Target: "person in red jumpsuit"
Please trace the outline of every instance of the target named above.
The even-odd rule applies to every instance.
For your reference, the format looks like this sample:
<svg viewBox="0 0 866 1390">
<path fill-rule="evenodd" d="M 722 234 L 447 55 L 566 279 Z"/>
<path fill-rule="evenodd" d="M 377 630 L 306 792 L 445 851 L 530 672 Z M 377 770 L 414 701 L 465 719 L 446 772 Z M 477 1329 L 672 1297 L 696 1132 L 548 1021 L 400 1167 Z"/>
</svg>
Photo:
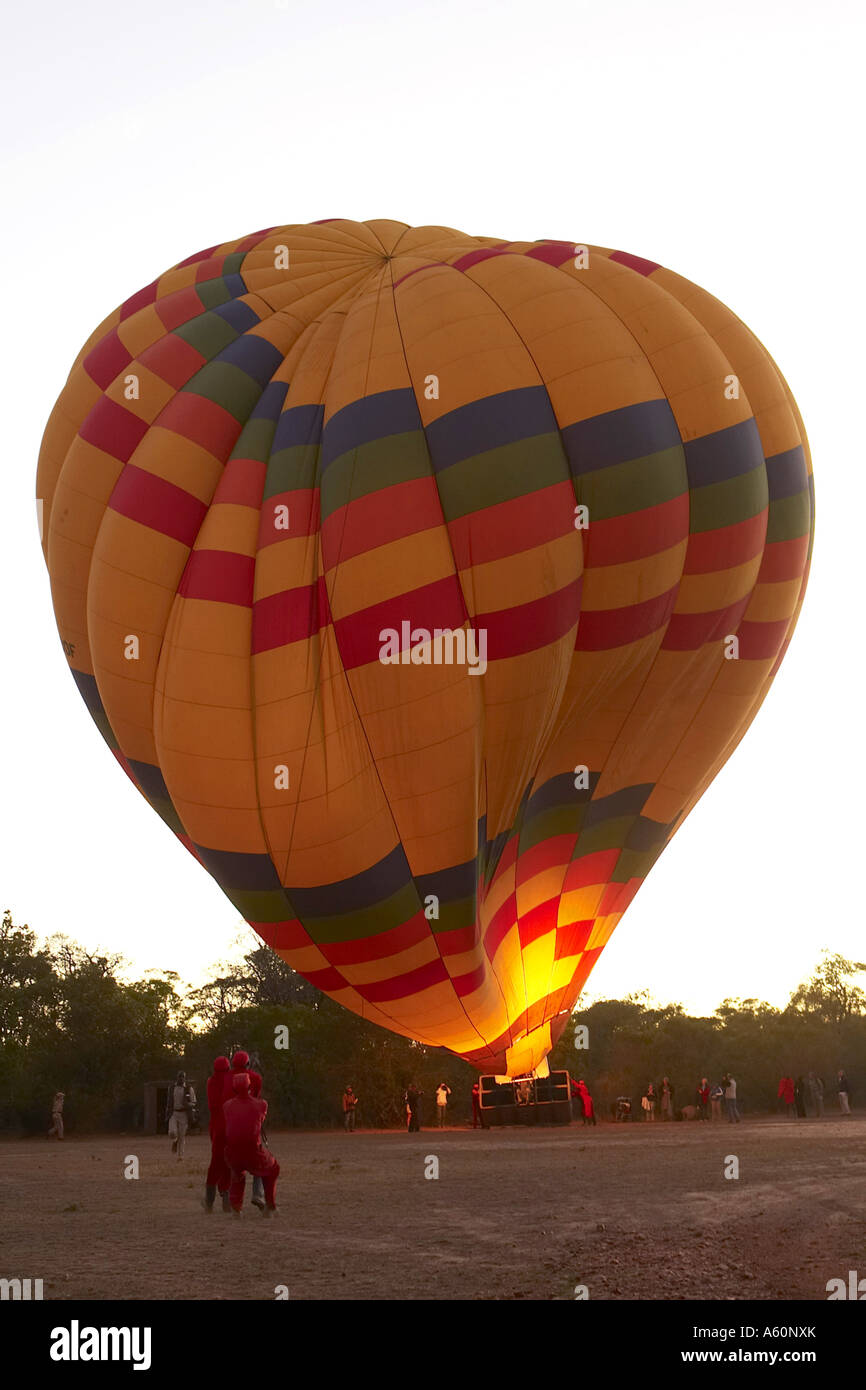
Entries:
<svg viewBox="0 0 866 1390">
<path fill-rule="evenodd" d="M 577 1084 L 577 1089 L 583 1108 L 583 1121 L 584 1125 L 596 1125 L 596 1120 L 593 1102 L 587 1086 L 581 1078 Z"/>
<path fill-rule="evenodd" d="M 261 1143 L 261 1128 L 268 1109 L 267 1102 L 251 1095 L 250 1074 L 242 1070 L 233 1076 L 233 1098 L 224 1104 L 225 1136 L 226 1140 L 225 1157 L 231 1172 L 230 1199 L 233 1212 L 240 1217 L 243 1204 L 246 1173 L 262 1177 L 266 1205 L 262 1214 L 271 1215 L 275 1209 L 275 1186 L 280 1170 L 278 1162 Z"/>
<path fill-rule="evenodd" d="M 209 1131 L 211 1142 L 211 1158 L 206 1177 L 206 1187 L 203 1205 L 206 1212 L 212 1213 L 217 1189 L 221 1195 L 223 1210 L 230 1210 L 229 1194 L 230 1174 L 225 1159 L 225 1137 L 223 1111 L 226 1079 L 231 1075 L 228 1058 L 219 1055 L 214 1061 L 212 1074 L 207 1081 L 207 1100 L 209 1112 Z"/>
</svg>

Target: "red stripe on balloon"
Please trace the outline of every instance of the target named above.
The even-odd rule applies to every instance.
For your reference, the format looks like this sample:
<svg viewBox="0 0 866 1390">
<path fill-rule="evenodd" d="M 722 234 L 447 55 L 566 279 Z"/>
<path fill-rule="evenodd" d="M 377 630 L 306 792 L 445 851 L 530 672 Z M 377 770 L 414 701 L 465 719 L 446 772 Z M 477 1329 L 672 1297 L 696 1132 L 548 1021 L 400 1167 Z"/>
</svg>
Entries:
<svg viewBox="0 0 866 1390">
<path fill-rule="evenodd" d="M 206 505 L 191 494 L 164 479 L 128 464 L 120 475 L 107 506 L 117 513 L 192 547 L 207 511 Z"/>
<path fill-rule="evenodd" d="M 185 438 L 205 449 L 217 459 L 227 460 L 243 426 L 229 412 L 210 400 L 191 391 L 184 391 L 173 397 L 160 414 L 156 424 Z"/>
<path fill-rule="evenodd" d="M 440 983 L 450 981 L 442 959 L 438 958 L 413 970 L 387 980 L 352 986 L 367 1002 L 378 1003 L 401 999 L 419 993 Z"/>
<path fill-rule="evenodd" d="M 192 287 L 186 287 L 167 296 L 157 302 L 156 312 L 167 330 L 172 331 L 204 313 L 204 307 L 200 298 Z"/>
<path fill-rule="evenodd" d="M 270 496 L 262 502 L 258 536 L 258 547 L 262 549 L 298 537 L 312 535 L 319 529 L 320 511 L 320 495 L 318 489 L 296 489 Z M 277 507 L 288 506 L 288 529 L 277 528 Z"/>
<path fill-rule="evenodd" d="M 191 553 L 178 588 L 178 593 L 185 598 L 212 601 L 247 607 L 252 607 L 255 570 L 255 559 L 246 555 L 233 552 L 214 550 L 196 550 Z"/>
<path fill-rule="evenodd" d="M 402 637 L 402 622 L 410 622 L 412 630 L 459 629 L 466 619 L 462 593 L 455 575 L 443 579 L 336 620 L 334 626 L 344 668 L 351 669 L 378 660 L 382 642 L 380 632 L 387 629 L 396 630 Z"/>
<path fill-rule="evenodd" d="M 522 950 L 538 939 L 555 931 L 557 922 L 559 896 L 549 899 L 537 905 L 528 912 L 521 914 L 519 921 L 519 937 Z"/>
<path fill-rule="evenodd" d="M 79 430 L 79 437 L 124 463 L 128 461 L 149 429 L 148 422 L 139 418 L 108 397 L 102 397 L 88 414 Z"/>
<path fill-rule="evenodd" d="M 330 514 L 321 524 L 323 562 L 326 568 L 394 541 L 441 526 L 443 521 L 442 508 L 434 479 L 430 476 L 397 484 L 354 500 Z"/>
<path fill-rule="evenodd" d="M 766 508 L 755 516 L 734 525 L 690 535 L 684 567 L 684 574 L 708 573 L 726 570 L 747 562 L 759 554 L 765 543 L 768 512 Z"/>
<path fill-rule="evenodd" d="M 456 519 L 447 524 L 455 561 L 460 570 L 520 553 L 570 534 L 574 529 L 574 492 L 570 480 L 506 501 Z"/>
<path fill-rule="evenodd" d="M 234 505 L 247 507 L 258 511 L 261 505 L 267 469 L 267 465 L 257 460 L 234 457 L 229 460 L 217 486 L 213 500 L 213 505 Z"/>
<path fill-rule="evenodd" d="M 430 924 L 421 911 L 406 922 L 394 928 L 362 939 L 320 944 L 319 948 L 331 963 L 338 966 L 357 964 L 383 959 L 415 946 L 430 936 Z"/>
<path fill-rule="evenodd" d="M 166 382 L 176 390 L 181 390 L 206 362 L 204 356 L 178 336 L 170 332 L 144 351 L 139 359 L 142 365 Z"/>
<path fill-rule="evenodd" d="M 739 659 L 764 660 L 774 658 L 784 643 L 790 624 L 790 619 L 786 619 L 766 622 L 742 621 L 737 630 L 737 636 L 739 640 Z"/>
<path fill-rule="evenodd" d="M 471 971 L 462 975 L 452 977 L 452 985 L 457 996 L 463 998 L 481 988 L 487 975 L 487 967 L 482 963 Z"/>
<path fill-rule="evenodd" d="M 508 933 L 515 925 L 517 921 L 517 908 L 516 895 L 512 892 L 492 917 L 487 927 L 484 937 L 484 950 L 491 961 Z"/>
<path fill-rule="evenodd" d="M 627 645 L 648 636 L 664 627 L 670 618 L 676 601 L 677 591 L 676 586 L 665 593 L 644 602 L 609 610 L 584 611 L 581 615 L 575 646 L 576 650 L 607 650 Z"/>
<path fill-rule="evenodd" d="M 610 849 L 597 851 L 574 860 L 569 866 L 565 876 L 562 892 L 566 893 L 584 887 L 606 883 L 615 869 L 620 853 L 620 849 Z"/>
<path fill-rule="evenodd" d="M 505 659 L 540 649 L 559 640 L 578 624 L 583 579 L 578 579 L 552 594 L 506 610 L 476 615 L 472 624 L 476 630 L 487 630 L 487 660 Z"/>
<path fill-rule="evenodd" d="M 470 951 L 478 944 L 479 936 L 478 929 L 474 923 L 468 926 L 437 932 L 435 936 L 437 948 L 443 957 L 460 954 Z"/>
<path fill-rule="evenodd" d="M 157 295 L 159 281 L 155 281 L 143 288 L 124 302 L 121 306 L 120 313 L 121 320 L 125 320 L 143 308 L 155 302 Z"/>
<path fill-rule="evenodd" d="M 808 534 L 791 540 L 771 543 L 766 546 L 758 578 L 759 583 L 783 582 L 801 578 L 805 567 L 810 538 Z"/>
<path fill-rule="evenodd" d="M 94 382 L 104 391 L 133 359 L 121 341 L 115 328 L 102 339 L 91 351 L 84 360 L 83 365 L 85 370 Z"/>
<path fill-rule="evenodd" d="M 658 554 L 685 540 L 689 533 L 689 497 L 687 491 L 665 503 L 622 516 L 594 521 L 591 517 L 588 529 L 582 533 L 585 539 L 585 561 L 587 569 L 619 564 Z"/>
<path fill-rule="evenodd" d="M 293 919 L 277 923 L 264 923 L 251 921 L 250 925 L 267 945 L 277 951 L 287 951 L 298 950 L 315 944 L 309 934 L 299 921 Z"/>
<path fill-rule="evenodd" d="M 613 251 L 608 259 L 627 266 L 645 276 L 651 275 L 654 271 L 661 268 L 660 264 L 624 251 Z"/>
<path fill-rule="evenodd" d="M 576 253 L 576 243 L 549 242 L 535 245 L 524 253 L 527 258 L 544 262 L 553 266 L 560 266 L 569 260 L 574 260 Z"/>
<path fill-rule="evenodd" d="M 588 919 L 557 927 L 554 948 L 554 960 L 558 961 L 567 957 L 579 955 L 585 948 L 595 923 L 595 919 Z"/>
<path fill-rule="evenodd" d="M 700 613 L 676 614 L 671 618 L 662 646 L 663 650 L 693 651 L 708 643 L 722 640 L 736 632 L 751 598 L 750 594 L 722 609 Z"/>
<path fill-rule="evenodd" d="M 320 577 L 315 584 L 299 587 L 259 599 L 253 605 L 252 652 L 257 654 L 309 638 L 331 621 L 324 578 Z"/>
</svg>

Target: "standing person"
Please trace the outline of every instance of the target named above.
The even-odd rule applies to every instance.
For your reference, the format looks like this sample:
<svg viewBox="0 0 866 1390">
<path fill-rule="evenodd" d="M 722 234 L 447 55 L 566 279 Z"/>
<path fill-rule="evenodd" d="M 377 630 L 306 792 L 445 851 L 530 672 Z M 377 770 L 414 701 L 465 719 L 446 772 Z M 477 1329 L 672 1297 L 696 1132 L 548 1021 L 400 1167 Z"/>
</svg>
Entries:
<svg viewBox="0 0 866 1390">
<path fill-rule="evenodd" d="M 484 1127 L 481 1118 L 480 1093 L 480 1084 L 477 1080 L 473 1085 L 471 1090 L 473 1125 L 473 1129 L 480 1127 Z"/>
<path fill-rule="evenodd" d="M 674 1088 L 667 1076 L 664 1076 L 659 1091 L 661 1105 L 660 1105 L 662 1120 L 667 1121 L 673 1120 L 673 1102 Z"/>
<path fill-rule="evenodd" d="M 696 1092 L 696 1102 L 698 1109 L 698 1117 L 703 1121 L 709 1121 L 709 1116 L 708 1110 L 710 1099 L 710 1086 L 707 1078 L 703 1077 Z"/>
<path fill-rule="evenodd" d="M 436 1093 L 437 1117 L 437 1123 L 440 1128 L 444 1127 L 446 1118 L 448 1099 L 451 1093 L 450 1087 L 443 1081 L 438 1087 Z"/>
<path fill-rule="evenodd" d="M 722 1081 L 728 1123 L 739 1123 L 741 1118 L 737 1106 L 737 1084 L 735 1079 L 727 1072 Z"/>
<path fill-rule="evenodd" d="M 266 1205 L 263 1177 L 258 1174 L 253 1174 L 251 1202 L 264 1213 Z M 250 1079 L 250 1093 L 253 1098 L 262 1098 L 261 1094 L 263 1085 L 263 1079 L 259 1072 L 250 1068 L 247 1073 Z M 265 1134 L 264 1125 L 262 1125 L 260 1136 L 262 1145 L 267 1149 L 267 1139 Z"/>
<path fill-rule="evenodd" d="M 846 1115 L 851 1113 L 850 1108 L 850 1090 L 847 1078 L 843 1070 L 840 1069 L 837 1074 L 837 1092 L 841 1113 Z"/>
<path fill-rule="evenodd" d="M 710 1122 L 721 1121 L 721 1108 L 724 1097 L 724 1087 L 716 1082 L 710 1089 Z"/>
<path fill-rule="evenodd" d="M 787 1117 L 792 1118 L 796 1118 L 795 1105 L 794 1082 L 790 1076 L 786 1075 L 779 1080 L 778 1097 L 783 1103 Z"/>
<path fill-rule="evenodd" d="M 823 1117 L 824 1113 L 824 1086 L 822 1078 L 818 1077 L 813 1071 L 809 1071 L 807 1082 L 807 1087 L 812 1105 L 813 1105 L 816 1117 Z"/>
<path fill-rule="evenodd" d="M 585 1127 L 588 1123 L 595 1127 L 597 1124 L 592 1097 L 585 1082 L 581 1078 L 577 1084 L 580 1097 L 583 1107 L 583 1123 Z"/>
<path fill-rule="evenodd" d="M 268 1109 L 266 1100 L 251 1095 L 250 1075 L 245 1071 L 237 1070 L 233 1077 L 233 1098 L 224 1104 L 225 1135 L 226 1139 L 225 1159 L 231 1171 L 230 1197 L 232 1210 L 239 1217 L 242 1211 L 246 1173 L 262 1177 L 266 1204 L 262 1214 L 269 1217 L 275 1209 L 275 1187 L 280 1171 L 279 1163 L 261 1142 L 261 1128 Z"/>
<path fill-rule="evenodd" d="M 355 1094 L 351 1085 L 347 1085 L 342 1096 L 342 1105 L 344 1116 L 344 1127 L 346 1132 L 355 1132 L 355 1109 L 358 1102 L 358 1098 Z"/>
<path fill-rule="evenodd" d="M 420 1132 L 419 1113 L 419 1107 L 420 1099 L 423 1093 L 418 1088 L 413 1080 L 407 1089 L 405 1098 L 408 1114 L 407 1133 Z"/>
<path fill-rule="evenodd" d="M 805 1082 L 803 1076 L 799 1075 L 795 1080 L 794 1085 L 794 1092 L 796 1111 L 797 1118 L 806 1118 L 805 1095 Z"/>
<path fill-rule="evenodd" d="M 172 1140 L 171 1152 L 176 1153 L 178 1161 L 183 1161 L 185 1140 L 189 1124 L 190 1113 L 196 1102 L 195 1092 L 191 1084 L 187 1084 L 185 1072 L 179 1071 L 174 1085 L 168 1089 L 166 1116 L 168 1123 L 168 1133 Z"/>
<path fill-rule="evenodd" d="M 224 1212 L 230 1210 L 229 1192 L 230 1174 L 225 1158 L 225 1133 L 223 1111 L 226 1078 L 230 1073 L 230 1064 L 227 1057 L 219 1056 L 214 1060 L 212 1073 L 207 1082 L 206 1092 L 209 1115 L 209 1132 L 211 1143 L 211 1160 L 208 1168 L 203 1206 L 206 1212 L 212 1213 L 217 1191 L 220 1195 Z"/>
<path fill-rule="evenodd" d="M 570 1092 L 573 1110 L 573 1116 L 575 1119 L 579 1117 L 583 1119 L 585 1118 L 584 1102 L 579 1083 L 570 1078 Z"/>
<path fill-rule="evenodd" d="M 642 1106 L 646 1121 L 654 1121 L 657 1096 L 654 1084 L 650 1082 L 642 1098 Z"/>
<path fill-rule="evenodd" d="M 61 1090 L 54 1094 L 52 1102 L 51 1117 L 52 1123 L 47 1136 L 50 1139 L 53 1135 L 60 1141 L 64 1140 L 63 1108 L 65 1095 Z"/>
</svg>

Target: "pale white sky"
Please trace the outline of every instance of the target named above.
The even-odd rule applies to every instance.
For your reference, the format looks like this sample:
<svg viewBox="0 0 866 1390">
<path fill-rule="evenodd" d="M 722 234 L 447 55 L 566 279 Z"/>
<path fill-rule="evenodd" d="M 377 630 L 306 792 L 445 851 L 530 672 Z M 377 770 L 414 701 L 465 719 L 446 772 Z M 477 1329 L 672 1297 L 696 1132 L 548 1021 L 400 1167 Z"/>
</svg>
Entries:
<svg viewBox="0 0 866 1390">
<path fill-rule="evenodd" d="M 0 904 L 45 936 L 59 929 L 89 945 L 125 952 L 136 969 L 173 968 L 192 981 L 228 950 L 240 924 L 234 908 L 133 789 L 104 745 L 73 685 L 56 633 L 32 504 L 39 441 L 50 410 L 82 341 L 116 304 L 194 250 L 269 225 L 339 216 L 443 224 L 505 239 L 564 238 L 622 248 L 670 266 L 726 301 L 775 356 L 801 407 L 815 462 L 818 527 L 811 583 L 797 633 L 771 693 L 745 740 L 655 867 L 591 976 L 590 997 L 641 990 L 709 1012 L 724 995 L 760 996 L 781 1004 L 825 947 L 866 957 L 861 893 L 863 736 L 864 396 L 862 183 L 864 8 L 857 0 L 731 0 L 719 7 L 686 0 L 477 4 L 467 0 L 309 4 L 270 0 L 121 6 L 101 0 L 16 7 L 4 26 L 9 52 L 2 106 L 4 436 L 0 526 L 2 797 Z"/>
</svg>

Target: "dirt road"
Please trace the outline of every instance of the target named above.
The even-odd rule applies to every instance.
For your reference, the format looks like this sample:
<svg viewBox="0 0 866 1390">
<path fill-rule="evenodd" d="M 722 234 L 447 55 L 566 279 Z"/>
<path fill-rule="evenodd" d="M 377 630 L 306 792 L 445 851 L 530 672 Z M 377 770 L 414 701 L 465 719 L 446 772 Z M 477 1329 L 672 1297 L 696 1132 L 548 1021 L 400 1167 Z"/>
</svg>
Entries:
<svg viewBox="0 0 866 1390">
<path fill-rule="evenodd" d="M 398 1133 L 282 1132 L 270 1142 L 282 1165 L 278 1217 L 268 1222 L 248 1205 L 241 1220 L 199 1207 L 209 1149 L 206 1136 L 189 1140 L 184 1163 L 171 1159 L 168 1139 L 128 1136 L 4 1142 L 0 1147 L 0 1277 L 43 1278 L 45 1299 L 272 1299 L 282 1285 L 292 1299 L 572 1299 L 576 1285 L 585 1285 L 591 1299 L 827 1299 L 826 1282 L 856 1269 L 866 1277 L 866 1116 L 803 1121 L 755 1120 L 740 1124 L 600 1125 L 596 1128 Z M 139 1178 L 123 1177 L 129 1155 L 139 1159 Z M 739 1178 L 725 1178 L 731 1155 L 739 1162 Z"/>
</svg>

